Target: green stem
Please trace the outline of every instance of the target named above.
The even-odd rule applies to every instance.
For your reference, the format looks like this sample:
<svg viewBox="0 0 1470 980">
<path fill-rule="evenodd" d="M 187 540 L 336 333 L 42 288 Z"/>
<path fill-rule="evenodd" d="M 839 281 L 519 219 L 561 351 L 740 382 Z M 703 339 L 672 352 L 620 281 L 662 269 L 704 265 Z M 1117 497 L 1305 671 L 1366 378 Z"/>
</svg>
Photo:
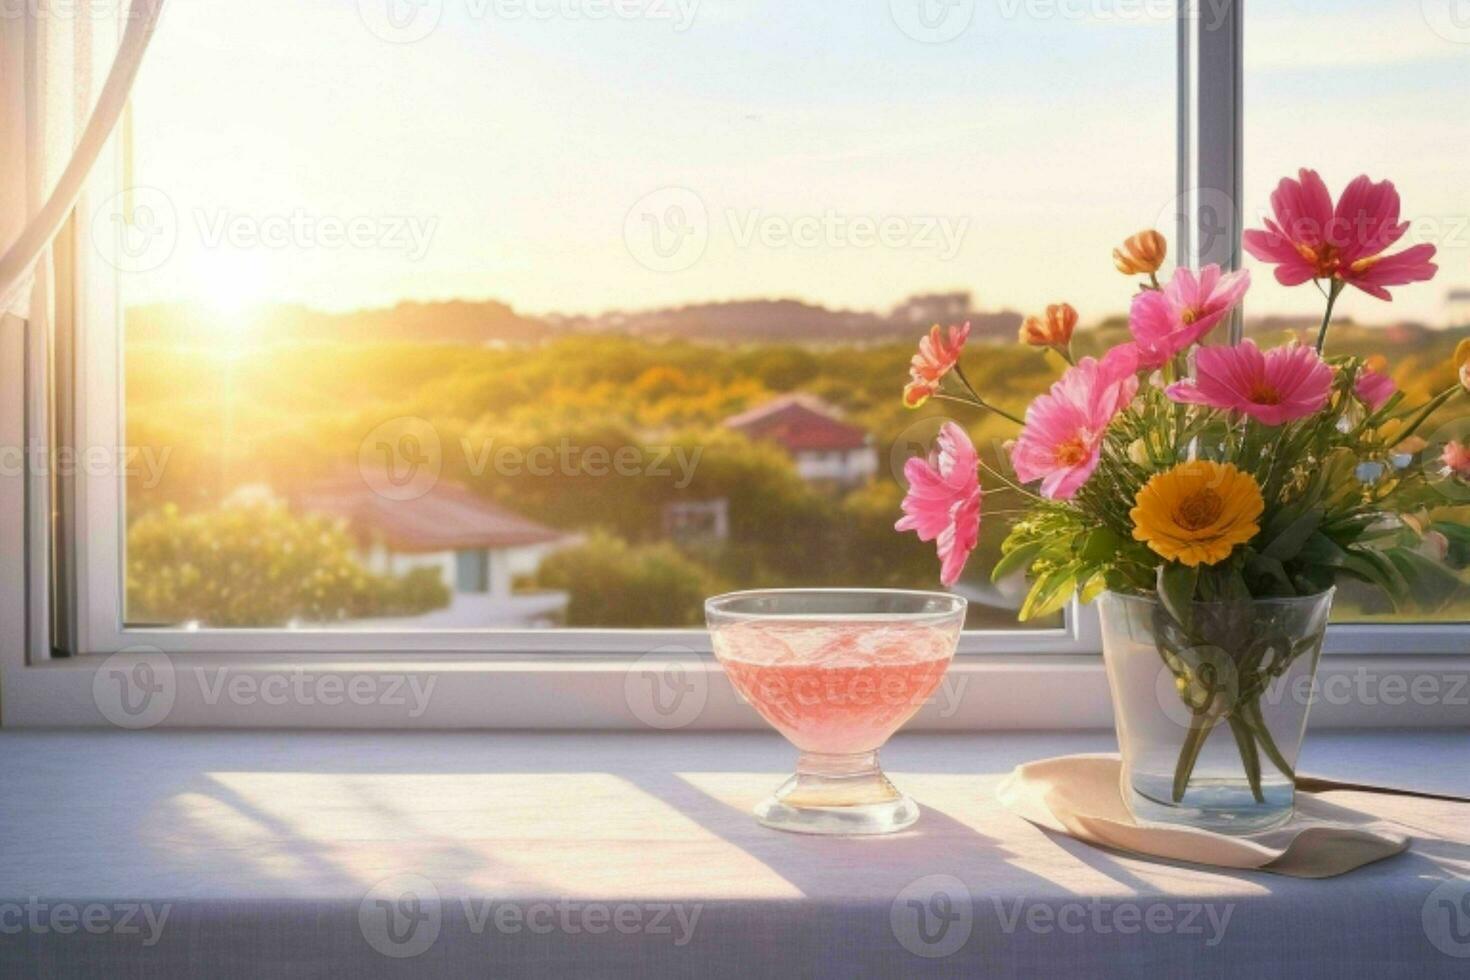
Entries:
<svg viewBox="0 0 1470 980">
<path fill-rule="evenodd" d="M 1205 712 L 1195 712 L 1188 734 L 1185 739 L 1176 767 L 1172 788 L 1173 802 L 1177 803 L 1181 801 L 1187 788 L 1190 778 L 1206 740 L 1219 720 L 1207 716 Z"/>
<path fill-rule="evenodd" d="M 1242 711 L 1261 748 L 1281 773 L 1294 782 L 1295 776 L 1293 767 L 1288 763 L 1275 742 L 1265 722 L 1258 702 L 1252 702 L 1242 706 Z"/>
<path fill-rule="evenodd" d="M 1463 389 L 1456 383 L 1427 402 L 1406 426 L 1403 431 L 1395 435 L 1396 442 L 1403 442 L 1412 436 L 1436 410 L 1458 391 Z"/>
<path fill-rule="evenodd" d="M 1265 800 L 1261 787 L 1261 767 L 1251 727 L 1233 712 L 1227 720 L 1236 742 L 1255 801 L 1262 804 Z"/>
<path fill-rule="evenodd" d="M 985 401 L 975 390 L 964 373 L 958 362 L 954 365 L 954 372 L 976 404 L 1009 420 L 1018 425 L 1024 426 L 1024 419 L 1018 417 L 1007 411 Z"/>
<path fill-rule="evenodd" d="M 1327 295 L 1327 304 L 1318 334 L 1315 346 L 1316 350 L 1319 354 L 1323 351 L 1326 337 L 1335 303 L 1345 285 L 1344 281 L 1333 279 Z"/>
<path fill-rule="evenodd" d="M 1044 499 L 1040 496 L 1013 482 L 998 470 L 986 463 L 983 459 L 979 459 L 977 454 L 978 466 L 988 473 L 994 478 L 1002 483 L 1004 487 L 1012 491 L 1023 495 L 1035 501 L 1040 501 Z"/>
</svg>

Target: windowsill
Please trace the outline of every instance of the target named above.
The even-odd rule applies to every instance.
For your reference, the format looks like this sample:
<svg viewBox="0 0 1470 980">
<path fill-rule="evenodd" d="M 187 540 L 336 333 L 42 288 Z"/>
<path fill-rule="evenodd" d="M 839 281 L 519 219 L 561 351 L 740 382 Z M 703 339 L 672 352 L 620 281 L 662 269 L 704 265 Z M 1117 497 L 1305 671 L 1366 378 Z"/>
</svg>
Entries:
<svg viewBox="0 0 1470 980">
<path fill-rule="evenodd" d="M 164 682 L 166 703 L 143 713 L 119 711 L 117 677 L 99 678 L 99 670 L 137 669 L 123 654 L 50 660 L 36 666 L 7 668 L 0 688 L 5 728 L 67 727 L 342 729 L 604 729 L 682 731 L 764 728 L 754 711 L 736 695 L 720 667 L 707 655 L 668 647 L 641 655 L 336 654 L 150 654 L 150 684 Z M 913 731 L 1099 730 L 1112 728 L 1111 702 L 1102 658 L 1095 655 L 1009 655 L 957 656 L 937 691 L 906 727 Z M 1325 654 L 1319 669 L 1310 718 L 1315 729 L 1385 728 L 1414 729 L 1461 725 L 1470 719 L 1470 654 L 1400 654 Z"/>
<path fill-rule="evenodd" d="M 914 829 L 888 839 L 817 839 L 765 831 L 748 813 L 792 765 L 794 750 L 772 734 L 381 733 L 10 733 L 0 734 L 0 910 L 39 906 L 41 919 L 0 943 L 1 972 L 21 975 L 43 962 L 60 974 L 238 975 L 331 972 L 346 975 L 785 975 L 803 963 L 805 975 L 1072 975 L 1281 975 L 1312 967 L 1325 975 L 1453 975 L 1464 964 L 1437 949 L 1423 926 L 1429 893 L 1470 866 L 1465 804 L 1370 794 L 1334 793 L 1333 802 L 1403 822 L 1415 839 L 1411 851 L 1331 883 L 1146 862 L 1049 835 L 1007 813 L 994 799 L 995 782 L 1019 762 L 1054 754 L 1112 749 L 1110 734 L 902 735 L 883 753 L 892 778 L 925 808 Z M 1461 732 L 1320 734 L 1308 740 L 1303 773 L 1360 782 L 1402 780 L 1411 761 L 1420 790 L 1465 793 L 1470 767 Z M 922 959 L 904 947 L 897 927 L 912 883 L 937 874 L 957 879 L 968 894 L 970 938 L 949 956 Z M 427 882 L 440 904 L 402 907 L 439 927 L 421 954 L 399 961 L 375 950 L 377 898 L 396 900 Z M 49 929 L 46 916 L 70 906 L 117 910 L 141 903 L 134 932 Z M 1177 928 L 1128 930 L 1133 915 L 1168 915 Z M 154 944 L 144 912 L 164 921 Z M 400 939 L 422 940 L 409 917 Z"/>
</svg>

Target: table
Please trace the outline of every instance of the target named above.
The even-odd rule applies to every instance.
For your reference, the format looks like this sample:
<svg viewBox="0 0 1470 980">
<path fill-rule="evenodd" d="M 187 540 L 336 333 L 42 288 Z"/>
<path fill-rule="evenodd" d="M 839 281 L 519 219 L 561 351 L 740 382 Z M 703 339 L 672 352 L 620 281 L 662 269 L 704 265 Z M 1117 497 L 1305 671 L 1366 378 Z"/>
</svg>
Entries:
<svg viewBox="0 0 1470 980">
<path fill-rule="evenodd" d="M 998 806 L 993 787 L 1018 761 L 1114 747 L 1111 733 L 900 735 L 883 754 L 892 779 L 925 807 L 916 827 L 889 838 L 808 838 L 761 829 L 748 812 L 790 769 L 794 751 L 767 733 L 59 732 L 0 733 L 0 975 L 141 977 L 676 976 L 1003 976 L 1470 977 L 1470 804 L 1361 793 L 1333 793 L 1334 802 L 1399 821 L 1416 839 L 1410 852 L 1333 880 L 1311 881 L 1152 862 L 1098 850 L 1039 830 Z M 1430 792 L 1470 792 L 1470 730 L 1312 734 L 1301 771 L 1350 781 L 1411 783 Z"/>
</svg>

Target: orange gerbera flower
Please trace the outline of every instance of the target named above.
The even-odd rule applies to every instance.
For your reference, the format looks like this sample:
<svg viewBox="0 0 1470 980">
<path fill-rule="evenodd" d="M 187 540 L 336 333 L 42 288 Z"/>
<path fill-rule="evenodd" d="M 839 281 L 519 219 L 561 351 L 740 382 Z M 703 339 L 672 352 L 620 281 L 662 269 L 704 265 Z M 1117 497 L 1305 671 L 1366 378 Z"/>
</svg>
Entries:
<svg viewBox="0 0 1470 980">
<path fill-rule="evenodd" d="M 904 405 L 916 409 L 937 391 L 943 378 L 957 364 L 970 330 L 970 322 L 949 327 L 947 337 L 939 325 L 932 326 L 930 331 L 920 342 L 917 353 L 911 359 L 910 370 L 911 380 L 904 389 Z"/>
<path fill-rule="evenodd" d="M 1190 566 L 1213 565 L 1227 558 L 1235 546 L 1250 541 L 1259 531 L 1259 521 L 1265 506 L 1257 480 L 1233 465 L 1206 461 L 1185 462 L 1152 477 L 1137 494 L 1130 516 L 1134 523 L 1133 536 L 1163 558 Z"/>
</svg>

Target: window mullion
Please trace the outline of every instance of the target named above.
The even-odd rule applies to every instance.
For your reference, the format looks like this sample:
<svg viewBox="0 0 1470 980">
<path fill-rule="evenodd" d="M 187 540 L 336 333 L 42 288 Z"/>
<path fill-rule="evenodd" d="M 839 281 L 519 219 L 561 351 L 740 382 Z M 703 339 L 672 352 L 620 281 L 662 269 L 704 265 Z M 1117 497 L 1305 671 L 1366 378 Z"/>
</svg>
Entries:
<svg viewBox="0 0 1470 980">
<path fill-rule="evenodd" d="M 1195 266 L 1213 263 L 1231 271 L 1240 267 L 1242 218 L 1243 14 L 1241 0 L 1216 0 L 1210 4 L 1184 0 L 1179 11 L 1179 136 L 1180 262 Z M 1243 331 L 1243 312 L 1237 307 L 1231 318 L 1231 340 L 1239 340 Z"/>
</svg>

